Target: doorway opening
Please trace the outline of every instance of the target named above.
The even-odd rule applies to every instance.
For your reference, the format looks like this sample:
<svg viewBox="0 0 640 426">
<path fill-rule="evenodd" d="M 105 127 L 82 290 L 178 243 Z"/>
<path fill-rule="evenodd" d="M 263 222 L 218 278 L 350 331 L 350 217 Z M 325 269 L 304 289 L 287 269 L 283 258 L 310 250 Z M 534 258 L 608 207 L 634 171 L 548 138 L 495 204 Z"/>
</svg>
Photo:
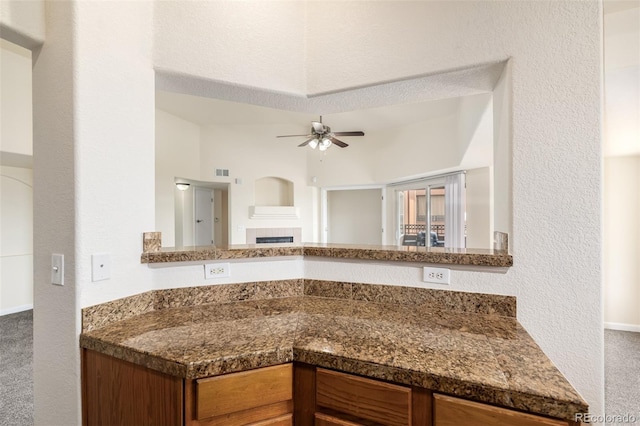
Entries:
<svg viewBox="0 0 640 426">
<path fill-rule="evenodd" d="M 220 247 L 228 246 L 229 240 L 229 183 L 199 181 L 175 177 L 176 186 L 174 192 L 175 242 L 175 247 L 202 246 L 214 245 Z"/>
</svg>

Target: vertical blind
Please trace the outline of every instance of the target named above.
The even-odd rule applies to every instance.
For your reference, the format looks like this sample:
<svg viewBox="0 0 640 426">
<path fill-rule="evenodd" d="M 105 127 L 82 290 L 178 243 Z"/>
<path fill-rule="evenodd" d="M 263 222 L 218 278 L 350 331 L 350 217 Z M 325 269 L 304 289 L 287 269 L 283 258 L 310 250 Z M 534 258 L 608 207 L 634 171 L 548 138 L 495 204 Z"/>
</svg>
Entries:
<svg viewBox="0 0 640 426">
<path fill-rule="evenodd" d="M 466 209 L 465 202 L 465 172 L 445 176 L 445 247 L 452 248 L 465 248 L 465 213 Z"/>
</svg>

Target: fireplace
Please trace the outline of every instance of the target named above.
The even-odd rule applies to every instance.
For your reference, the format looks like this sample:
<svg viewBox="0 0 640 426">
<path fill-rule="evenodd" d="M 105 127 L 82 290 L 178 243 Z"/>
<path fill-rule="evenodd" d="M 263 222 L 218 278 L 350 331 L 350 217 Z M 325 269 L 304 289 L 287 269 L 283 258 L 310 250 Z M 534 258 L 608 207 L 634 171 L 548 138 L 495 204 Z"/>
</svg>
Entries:
<svg viewBox="0 0 640 426">
<path fill-rule="evenodd" d="M 301 228 L 246 228 L 246 244 L 273 244 L 296 243 L 301 243 Z"/>
<path fill-rule="evenodd" d="M 292 236 L 276 236 L 274 237 L 256 237 L 256 244 L 265 244 L 286 243 L 293 243 L 294 241 L 294 237 Z"/>
</svg>

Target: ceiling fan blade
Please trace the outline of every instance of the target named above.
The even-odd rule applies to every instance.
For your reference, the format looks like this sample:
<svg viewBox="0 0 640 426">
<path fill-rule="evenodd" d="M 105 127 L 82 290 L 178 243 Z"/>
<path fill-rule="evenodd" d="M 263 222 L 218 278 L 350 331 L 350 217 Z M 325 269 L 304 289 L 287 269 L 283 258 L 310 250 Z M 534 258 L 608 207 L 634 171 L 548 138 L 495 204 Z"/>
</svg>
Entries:
<svg viewBox="0 0 640 426">
<path fill-rule="evenodd" d="M 347 131 L 345 132 L 333 132 L 334 135 L 339 136 L 364 136 L 364 132 L 360 131 Z"/>
<path fill-rule="evenodd" d="M 344 148 L 348 146 L 348 144 L 332 136 L 328 136 L 328 137 L 334 145 L 336 145 L 339 147 Z"/>
<path fill-rule="evenodd" d="M 302 147 L 306 146 L 312 141 L 317 138 L 314 137 L 312 137 L 310 138 L 304 142 L 299 145 L 298 146 L 298 147 Z"/>
<path fill-rule="evenodd" d="M 282 135 L 276 136 L 277 138 L 288 137 L 309 137 L 313 135 L 304 134 L 302 135 Z"/>
</svg>

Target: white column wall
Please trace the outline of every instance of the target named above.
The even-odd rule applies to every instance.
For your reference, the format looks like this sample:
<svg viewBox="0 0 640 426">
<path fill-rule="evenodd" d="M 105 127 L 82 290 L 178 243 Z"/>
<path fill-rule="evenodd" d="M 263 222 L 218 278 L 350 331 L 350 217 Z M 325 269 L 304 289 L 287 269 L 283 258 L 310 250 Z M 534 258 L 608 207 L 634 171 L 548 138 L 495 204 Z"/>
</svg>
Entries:
<svg viewBox="0 0 640 426">
<path fill-rule="evenodd" d="M 73 45 L 75 12 L 72 2 L 50 2 L 47 8 L 47 44 L 41 48 L 33 69 L 34 175 L 34 356 L 33 360 L 34 420 L 36 425 L 59 424 L 80 424 L 80 364 L 78 344 L 79 322 L 79 305 L 77 296 L 75 267 L 76 241 L 75 219 L 76 209 L 74 117 L 74 96 L 75 92 L 73 62 L 74 50 Z M 64 286 L 53 286 L 50 282 L 52 253 L 64 254 Z"/>
<path fill-rule="evenodd" d="M 141 232 L 154 230 L 154 77 L 151 58 L 152 3 L 148 2 L 48 2 L 47 7 L 47 41 L 39 55 L 34 70 L 35 239 L 34 376 L 35 424 L 80 424 L 80 364 L 78 342 L 80 327 L 80 308 L 152 289 L 152 271 L 139 263 L 142 246 Z M 110 253 L 111 279 L 99 282 L 91 282 L 91 256 L 95 253 Z M 61 287 L 49 284 L 51 252 L 65 254 L 65 285 Z"/>
</svg>

